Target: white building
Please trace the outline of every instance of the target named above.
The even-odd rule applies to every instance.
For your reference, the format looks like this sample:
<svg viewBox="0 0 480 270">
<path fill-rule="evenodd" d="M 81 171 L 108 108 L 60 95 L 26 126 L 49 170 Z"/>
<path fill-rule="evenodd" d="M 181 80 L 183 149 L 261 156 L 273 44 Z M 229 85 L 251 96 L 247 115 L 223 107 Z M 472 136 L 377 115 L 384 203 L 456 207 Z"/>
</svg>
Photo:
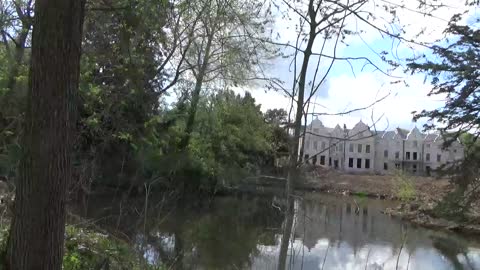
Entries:
<svg viewBox="0 0 480 270">
<path fill-rule="evenodd" d="M 437 134 L 424 134 L 416 127 L 410 131 L 399 128 L 389 131 L 376 133 L 370 130 L 369 126 L 360 121 L 351 129 L 343 128 L 338 125 L 334 128 L 325 127 L 317 117 L 306 128 L 305 141 L 301 155 L 308 163 L 325 166 L 350 173 L 365 173 L 388 174 L 401 169 L 415 175 L 429 175 L 436 169 L 445 164 L 463 159 L 464 155 L 464 148 L 458 141 L 453 143 L 448 149 L 443 149 L 443 138 Z"/>
</svg>

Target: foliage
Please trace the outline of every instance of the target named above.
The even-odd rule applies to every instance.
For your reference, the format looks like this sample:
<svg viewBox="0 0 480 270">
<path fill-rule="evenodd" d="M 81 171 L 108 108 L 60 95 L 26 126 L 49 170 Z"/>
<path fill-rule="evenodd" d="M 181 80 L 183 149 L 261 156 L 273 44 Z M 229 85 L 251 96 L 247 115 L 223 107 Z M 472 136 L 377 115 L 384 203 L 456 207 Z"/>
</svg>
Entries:
<svg viewBox="0 0 480 270">
<path fill-rule="evenodd" d="M 477 140 L 480 135 L 480 64 L 479 60 L 480 54 L 480 30 L 469 26 L 460 24 L 462 17 L 461 13 L 453 16 L 444 32 L 448 37 L 447 41 L 432 47 L 432 52 L 435 60 L 431 60 L 424 56 L 420 59 L 412 59 L 408 67 L 413 72 L 423 72 L 432 77 L 431 83 L 434 87 L 428 95 L 435 95 L 446 96 L 444 106 L 430 111 L 425 110 L 415 115 L 415 119 L 426 117 L 430 121 L 425 125 L 425 129 L 438 129 L 444 133 L 448 133 L 447 139 L 444 146 L 448 146 L 455 141 L 460 139 L 466 148 L 467 152 L 464 161 L 451 167 L 448 172 L 456 186 L 456 190 L 446 198 L 437 208 L 446 208 L 441 210 L 450 216 L 468 211 L 471 203 L 478 199 L 479 176 L 480 148 Z"/>
<path fill-rule="evenodd" d="M 71 226 L 66 226 L 66 247 L 63 262 L 63 269 L 69 270 L 90 269 L 100 269 L 104 268 L 113 269 L 153 269 L 144 261 L 143 257 L 133 250 L 129 244 L 114 237 L 82 228 Z"/>
<path fill-rule="evenodd" d="M 271 135 L 271 127 L 265 122 L 259 106 L 248 92 L 244 96 L 236 95 L 233 91 L 225 90 L 213 95 L 203 97 L 200 103 L 195 127 L 186 156 L 175 156 L 179 161 L 176 169 L 192 183 L 194 188 L 209 189 L 215 188 L 217 181 L 223 184 L 232 183 L 246 175 L 254 173 L 264 165 L 272 154 Z M 183 132 L 182 127 L 173 127 L 174 132 Z M 194 184 L 191 182 L 199 180 L 203 182 Z M 179 121 L 180 126 L 184 123 Z"/>
<path fill-rule="evenodd" d="M 80 138 L 78 146 L 78 158 L 80 163 L 94 163 L 93 168 L 103 168 L 93 173 L 105 184 L 117 185 L 129 185 L 128 177 L 135 176 L 139 164 L 138 151 L 146 137 L 150 136 L 150 124 L 156 120 L 159 112 L 159 93 L 163 79 L 157 70 L 162 61 L 160 49 L 165 38 L 163 33 L 165 2 L 144 0 L 133 3 L 126 1 L 117 1 L 116 4 L 125 8 L 109 12 L 94 11 L 89 13 L 85 22 L 84 54 L 82 60 L 82 79 L 80 87 L 81 105 Z"/>
<path fill-rule="evenodd" d="M 434 210 L 437 215 L 451 219 L 460 220 L 466 219 L 474 203 L 480 199 L 480 167 L 477 165 L 480 164 L 480 141 L 476 140 L 474 135 L 469 133 L 464 133 L 460 135 L 460 140 L 466 149 L 465 158 L 460 164 L 456 164 L 450 171 L 452 175 L 452 180 L 455 185 L 454 191 L 450 193 L 436 206 Z"/>
<path fill-rule="evenodd" d="M 287 130 L 287 112 L 283 109 L 270 109 L 265 112 L 264 117 L 266 122 L 271 126 L 272 130 L 272 140 L 273 150 L 276 157 L 281 154 L 287 154 L 289 147 L 289 136 Z"/>
<path fill-rule="evenodd" d="M 396 197 L 398 198 L 402 201 L 409 201 L 414 200 L 417 194 L 414 181 L 406 172 L 402 171 L 397 171 L 392 179 L 393 191 Z"/>
<path fill-rule="evenodd" d="M 478 137 L 480 129 L 480 65 L 478 60 L 480 53 L 478 49 L 480 45 L 480 30 L 466 26 L 457 24 L 462 17 L 458 15 L 453 17 L 445 31 L 446 34 L 450 35 L 453 41 L 444 46 L 440 45 L 433 46 L 432 52 L 437 60 L 428 60 L 425 55 L 420 59 L 412 59 L 412 61 L 408 66 L 412 72 L 424 72 L 431 76 L 433 88 L 428 95 L 445 95 L 446 104 L 443 107 L 429 111 L 425 110 L 415 115 L 415 119 L 426 117 L 431 121 L 425 125 L 425 129 L 439 129 L 445 132 L 452 130 L 457 130 L 456 136 L 452 136 L 449 141 L 453 141 L 464 132 L 468 132 L 473 131 Z"/>
</svg>

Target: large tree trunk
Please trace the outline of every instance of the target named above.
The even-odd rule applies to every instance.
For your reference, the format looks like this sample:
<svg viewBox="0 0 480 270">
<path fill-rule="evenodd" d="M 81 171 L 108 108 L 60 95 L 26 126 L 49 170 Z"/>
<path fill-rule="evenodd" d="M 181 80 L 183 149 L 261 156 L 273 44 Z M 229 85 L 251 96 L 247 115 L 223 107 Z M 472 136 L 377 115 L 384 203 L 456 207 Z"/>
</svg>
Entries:
<svg viewBox="0 0 480 270">
<path fill-rule="evenodd" d="M 66 191 L 71 175 L 71 152 L 73 148 L 75 120 L 75 98 L 78 91 L 82 30 L 85 0 L 37 0 L 35 4 L 35 13 L 32 41 L 32 54 L 26 116 L 22 142 L 23 154 L 20 164 L 13 219 L 10 231 L 6 262 L 7 269 L 61 269 L 64 249 Z"/>
</svg>

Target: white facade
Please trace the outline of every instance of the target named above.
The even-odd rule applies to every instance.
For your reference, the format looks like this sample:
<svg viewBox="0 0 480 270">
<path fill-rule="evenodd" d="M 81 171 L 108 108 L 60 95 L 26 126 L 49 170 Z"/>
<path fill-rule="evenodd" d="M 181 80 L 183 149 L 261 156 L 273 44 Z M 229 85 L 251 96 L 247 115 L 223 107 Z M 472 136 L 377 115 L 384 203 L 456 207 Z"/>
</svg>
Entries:
<svg viewBox="0 0 480 270">
<path fill-rule="evenodd" d="M 325 127 L 320 120 L 315 119 L 306 128 L 305 141 L 301 156 L 311 164 L 325 166 L 350 173 L 370 173 L 385 174 L 392 173 L 396 170 L 405 170 L 412 174 L 423 175 L 429 175 L 435 170 L 445 164 L 463 159 L 464 155 L 464 148 L 459 142 L 455 142 L 447 149 L 443 149 L 443 141 L 441 136 L 436 134 L 423 134 L 417 127 L 410 131 L 398 128 L 391 131 L 376 133 L 372 132 L 367 125 L 360 121 L 351 129 L 343 128 L 338 125 L 334 128 Z"/>
</svg>

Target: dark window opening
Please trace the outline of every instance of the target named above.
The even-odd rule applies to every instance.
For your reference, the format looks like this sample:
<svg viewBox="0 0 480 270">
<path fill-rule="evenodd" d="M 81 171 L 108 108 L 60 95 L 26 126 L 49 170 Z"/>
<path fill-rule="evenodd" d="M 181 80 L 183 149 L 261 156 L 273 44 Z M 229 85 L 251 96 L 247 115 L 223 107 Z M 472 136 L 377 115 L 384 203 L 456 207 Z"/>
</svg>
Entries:
<svg viewBox="0 0 480 270">
<path fill-rule="evenodd" d="M 362 159 L 360 158 L 358 158 L 357 161 L 357 168 L 361 168 Z"/>
<path fill-rule="evenodd" d="M 349 158 L 349 167 L 352 168 L 353 168 L 353 158 Z"/>
<path fill-rule="evenodd" d="M 431 167 L 430 166 L 426 166 L 426 174 L 427 176 L 431 176 Z"/>
<path fill-rule="evenodd" d="M 426 156 L 426 161 L 430 161 L 430 153 L 427 153 Z"/>
<path fill-rule="evenodd" d="M 325 156 L 321 155 L 323 156 L 320 156 L 320 163 L 321 165 L 325 165 Z"/>
<path fill-rule="evenodd" d="M 369 169 L 370 167 L 370 159 L 365 159 L 365 169 Z"/>
<path fill-rule="evenodd" d="M 366 153 L 370 153 L 370 145 L 366 145 L 365 153 L 366 151 Z"/>
<path fill-rule="evenodd" d="M 417 171 L 417 165 L 413 165 L 413 173 L 416 173 Z"/>
<path fill-rule="evenodd" d="M 397 151 L 395 154 L 395 159 L 399 159 L 399 154 L 401 153 Z"/>
<path fill-rule="evenodd" d="M 413 152 L 413 160 L 417 160 L 417 152 Z"/>
<path fill-rule="evenodd" d="M 437 162 L 441 162 L 441 156 L 439 153 L 437 156 Z"/>
<path fill-rule="evenodd" d="M 400 169 L 400 164 L 398 163 L 396 163 L 395 166 L 396 169 Z"/>
<path fill-rule="evenodd" d="M 384 150 L 384 157 L 387 158 L 388 158 L 388 150 Z"/>
<path fill-rule="evenodd" d="M 406 160 L 410 160 L 410 152 L 406 152 Z"/>
<path fill-rule="evenodd" d="M 384 163 L 384 170 L 388 170 L 388 163 Z"/>
<path fill-rule="evenodd" d="M 305 154 L 304 159 L 305 160 L 308 165 L 309 163 L 309 155 L 307 154 Z"/>
<path fill-rule="evenodd" d="M 361 153 L 362 151 L 362 144 L 358 144 L 358 153 Z"/>
<path fill-rule="evenodd" d="M 337 169 L 339 168 L 339 164 L 338 160 L 334 160 L 334 168 Z"/>
<path fill-rule="evenodd" d="M 332 166 L 332 160 L 330 156 L 329 159 L 329 166 Z"/>
</svg>

